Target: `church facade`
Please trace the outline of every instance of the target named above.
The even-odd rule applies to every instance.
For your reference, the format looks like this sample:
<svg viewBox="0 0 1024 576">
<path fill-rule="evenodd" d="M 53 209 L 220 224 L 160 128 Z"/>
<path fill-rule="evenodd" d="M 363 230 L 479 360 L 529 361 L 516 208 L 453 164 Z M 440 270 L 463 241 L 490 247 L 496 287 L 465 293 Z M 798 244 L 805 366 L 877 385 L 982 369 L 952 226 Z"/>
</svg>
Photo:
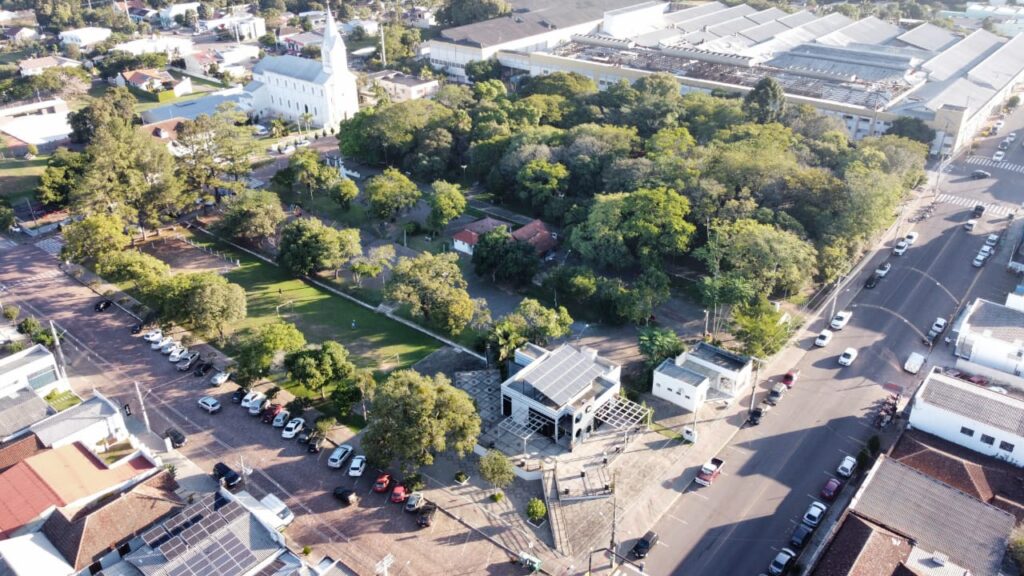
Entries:
<svg viewBox="0 0 1024 576">
<path fill-rule="evenodd" d="M 314 128 L 331 127 L 336 129 L 342 120 L 350 118 L 358 112 L 358 98 L 356 76 L 348 69 L 346 48 L 332 16 L 328 10 L 320 61 L 290 55 L 265 57 L 253 67 L 253 81 L 245 86 L 244 102 L 252 116 L 260 120 L 279 118 L 301 123 L 307 117 Z"/>
</svg>

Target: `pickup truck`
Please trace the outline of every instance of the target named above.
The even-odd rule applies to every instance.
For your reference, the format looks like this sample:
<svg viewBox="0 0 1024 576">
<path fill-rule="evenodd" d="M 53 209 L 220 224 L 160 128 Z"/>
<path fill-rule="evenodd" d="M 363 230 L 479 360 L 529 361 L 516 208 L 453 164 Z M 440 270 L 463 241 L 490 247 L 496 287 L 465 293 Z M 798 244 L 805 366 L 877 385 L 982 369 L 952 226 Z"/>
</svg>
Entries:
<svg viewBox="0 0 1024 576">
<path fill-rule="evenodd" d="M 703 486 L 710 486 L 718 476 L 719 476 L 724 465 L 724 460 L 717 458 L 713 458 L 704 464 L 695 480 L 697 483 Z"/>
</svg>

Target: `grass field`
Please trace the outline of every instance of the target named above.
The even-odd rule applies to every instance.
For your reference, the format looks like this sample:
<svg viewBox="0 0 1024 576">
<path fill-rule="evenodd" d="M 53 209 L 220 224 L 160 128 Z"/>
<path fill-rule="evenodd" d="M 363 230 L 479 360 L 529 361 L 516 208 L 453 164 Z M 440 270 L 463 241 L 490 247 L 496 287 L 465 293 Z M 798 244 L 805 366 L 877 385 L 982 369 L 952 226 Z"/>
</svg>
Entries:
<svg viewBox="0 0 1024 576">
<path fill-rule="evenodd" d="M 27 198 L 32 198 L 38 185 L 40 177 L 47 165 L 48 156 L 38 156 L 32 160 L 6 159 L 0 160 L 0 194 L 12 204 L 23 201 Z"/>
<path fill-rule="evenodd" d="M 315 194 L 311 197 L 308 193 L 283 191 L 279 187 L 271 185 L 271 190 L 276 192 L 284 205 L 297 204 L 302 207 L 305 211 L 314 213 L 328 222 L 346 227 L 354 227 L 359 228 L 371 219 L 367 212 L 367 208 L 358 202 L 353 202 L 348 209 L 345 209 L 325 194 Z"/>
</svg>

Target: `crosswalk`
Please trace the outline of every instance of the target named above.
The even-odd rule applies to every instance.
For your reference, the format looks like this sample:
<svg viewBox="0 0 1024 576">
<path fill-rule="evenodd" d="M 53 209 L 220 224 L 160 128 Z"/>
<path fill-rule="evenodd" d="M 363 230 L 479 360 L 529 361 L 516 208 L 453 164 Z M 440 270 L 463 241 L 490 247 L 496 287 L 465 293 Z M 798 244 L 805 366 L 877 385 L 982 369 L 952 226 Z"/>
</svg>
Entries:
<svg viewBox="0 0 1024 576">
<path fill-rule="evenodd" d="M 29 277 L 20 279 L 4 284 L 0 285 L 0 290 L 7 290 L 21 286 L 28 285 L 36 282 L 53 278 L 60 276 L 65 273 L 61 270 L 58 269 L 42 273 Z"/>
<path fill-rule="evenodd" d="M 987 157 L 973 155 L 975 156 L 969 156 L 965 161 L 966 163 L 984 167 L 992 167 L 1024 174 L 1024 165 L 1008 162 L 997 162 Z"/>
<path fill-rule="evenodd" d="M 972 208 L 980 204 L 986 207 L 985 215 L 1004 217 L 1010 214 L 1013 209 L 999 204 L 984 203 L 976 200 L 950 194 L 943 193 L 938 195 L 936 199 L 939 202 Z"/>
</svg>

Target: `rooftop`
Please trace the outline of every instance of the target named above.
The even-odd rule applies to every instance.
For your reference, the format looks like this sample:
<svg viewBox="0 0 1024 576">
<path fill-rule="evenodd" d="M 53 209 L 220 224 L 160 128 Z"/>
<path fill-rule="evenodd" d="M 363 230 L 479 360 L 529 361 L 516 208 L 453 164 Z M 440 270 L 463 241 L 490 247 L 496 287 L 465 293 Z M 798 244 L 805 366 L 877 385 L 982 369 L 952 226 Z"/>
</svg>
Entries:
<svg viewBox="0 0 1024 576">
<path fill-rule="evenodd" d="M 974 303 L 970 312 L 964 321 L 969 325 L 972 332 L 987 334 L 992 337 L 1009 342 L 1020 341 L 1024 342 L 1024 311 L 1018 310 L 993 302 L 979 298 Z M 1024 36 L 1018 36 L 1017 39 L 1024 39 Z"/>
<path fill-rule="evenodd" d="M 186 101 L 173 103 L 141 112 L 143 122 L 147 124 L 177 118 L 193 120 L 202 115 L 212 116 L 220 105 L 226 102 L 238 103 L 243 98 L 243 91 L 241 87 L 235 87 L 216 92 L 206 96 Z"/>
<path fill-rule="evenodd" d="M 40 344 L 36 344 L 30 348 L 6 357 L 0 360 L 0 374 L 9 373 L 30 365 L 38 361 L 46 359 L 53 360 L 53 355 L 46 347 Z"/>
<path fill-rule="evenodd" d="M 984 503 L 912 468 L 881 456 L 850 505 L 853 512 L 885 528 L 915 541 L 915 545 L 929 551 L 944 553 L 954 562 L 968 569 L 976 576 L 995 576 L 999 574 L 1010 533 L 1016 523 L 1013 516 L 999 509 Z"/>
<path fill-rule="evenodd" d="M 707 380 L 707 376 L 699 372 L 690 369 L 684 366 L 680 366 L 675 363 L 675 359 L 670 358 L 665 360 L 657 367 L 655 371 L 680 381 L 685 382 L 693 386 L 698 386 L 702 383 Z"/>
<path fill-rule="evenodd" d="M 554 236 L 545 223 L 538 219 L 536 219 L 514 231 L 511 235 L 514 239 L 531 244 L 538 254 L 545 254 L 557 245 L 557 241 Z"/>
<path fill-rule="evenodd" d="M 908 559 L 913 548 L 906 537 L 887 530 L 855 514 L 849 514 L 843 519 L 839 528 L 823 553 L 813 572 L 813 576 L 847 576 L 851 574 L 857 574 L 885 576 L 894 575 L 897 568 Z"/>
<path fill-rule="evenodd" d="M 68 437 L 97 423 L 102 422 L 113 416 L 119 415 L 118 409 L 105 398 L 96 394 L 91 398 L 73 407 L 32 425 L 31 430 L 45 446 L 51 446 L 63 439 Z"/>
<path fill-rule="evenodd" d="M 595 351 L 588 349 L 578 350 L 570 345 L 564 344 L 548 355 L 534 362 L 514 377 L 530 386 L 552 402 L 556 408 L 567 405 L 586 390 L 590 389 L 597 379 L 607 373 L 614 366 L 603 360 L 599 360 Z"/>
<path fill-rule="evenodd" d="M 733 371 L 741 370 L 751 362 L 751 358 L 733 353 L 705 342 L 699 342 L 696 346 L 686 352 L 687 355 L 712 363 L 722 368 Z"/>
<path fill-rule="evenodd" d="M 20 61 L 18 65 L 21 70 L 30 70 L 60 66 L 80 66 L 81 62 L 71 59 L 59 56 L 51 55 L 41 57 L 25 59 Z"/>
<path fill-rule="evenodd" d="M 994 427 L 1019 437 L 1024 436 L 1024 402 L 1011 396 L 1005 395 L 959 379 L 934 371 L 928 375 L 917 391 L 916 397 L 931 405 L 942 409 Z"/>
<path fill-rule="evenodd" d="M 635 0 L 567 0 L 556 2 L 545 0 L 514 0 L 512 14 L 489 20 L 443 30 L 439 39 L 457 43 L 481 47 L 494 46 L 543 33 L 558 28 L 564 28 L 589 22 L 599 23 L 606 11 L 641 4 Z"/>
<path fill-rule="evenodd" d="M 27 428 L 32 424 L 45 418 L 50 414 L 50 406 L 34 392 L 26 387 L 5 396 L 0 397 L 0 438 L 5 438 Z"/>
<path fill-rule="evenodd" d="M 324 73 L 322 63 L 316 60 L 290 55 L 268 56 L 256 63 L 253 69 L 253 74 L 262 74 L 271 73 L 308 82 L 316 82 Z"/>
<path fill-rule="evenodd" d="M 46 448 L 34 434 L 30 433 L 0 445 L 0 473 L 23 461 L 28 458 L 45 450 Z"/>
</svg>

